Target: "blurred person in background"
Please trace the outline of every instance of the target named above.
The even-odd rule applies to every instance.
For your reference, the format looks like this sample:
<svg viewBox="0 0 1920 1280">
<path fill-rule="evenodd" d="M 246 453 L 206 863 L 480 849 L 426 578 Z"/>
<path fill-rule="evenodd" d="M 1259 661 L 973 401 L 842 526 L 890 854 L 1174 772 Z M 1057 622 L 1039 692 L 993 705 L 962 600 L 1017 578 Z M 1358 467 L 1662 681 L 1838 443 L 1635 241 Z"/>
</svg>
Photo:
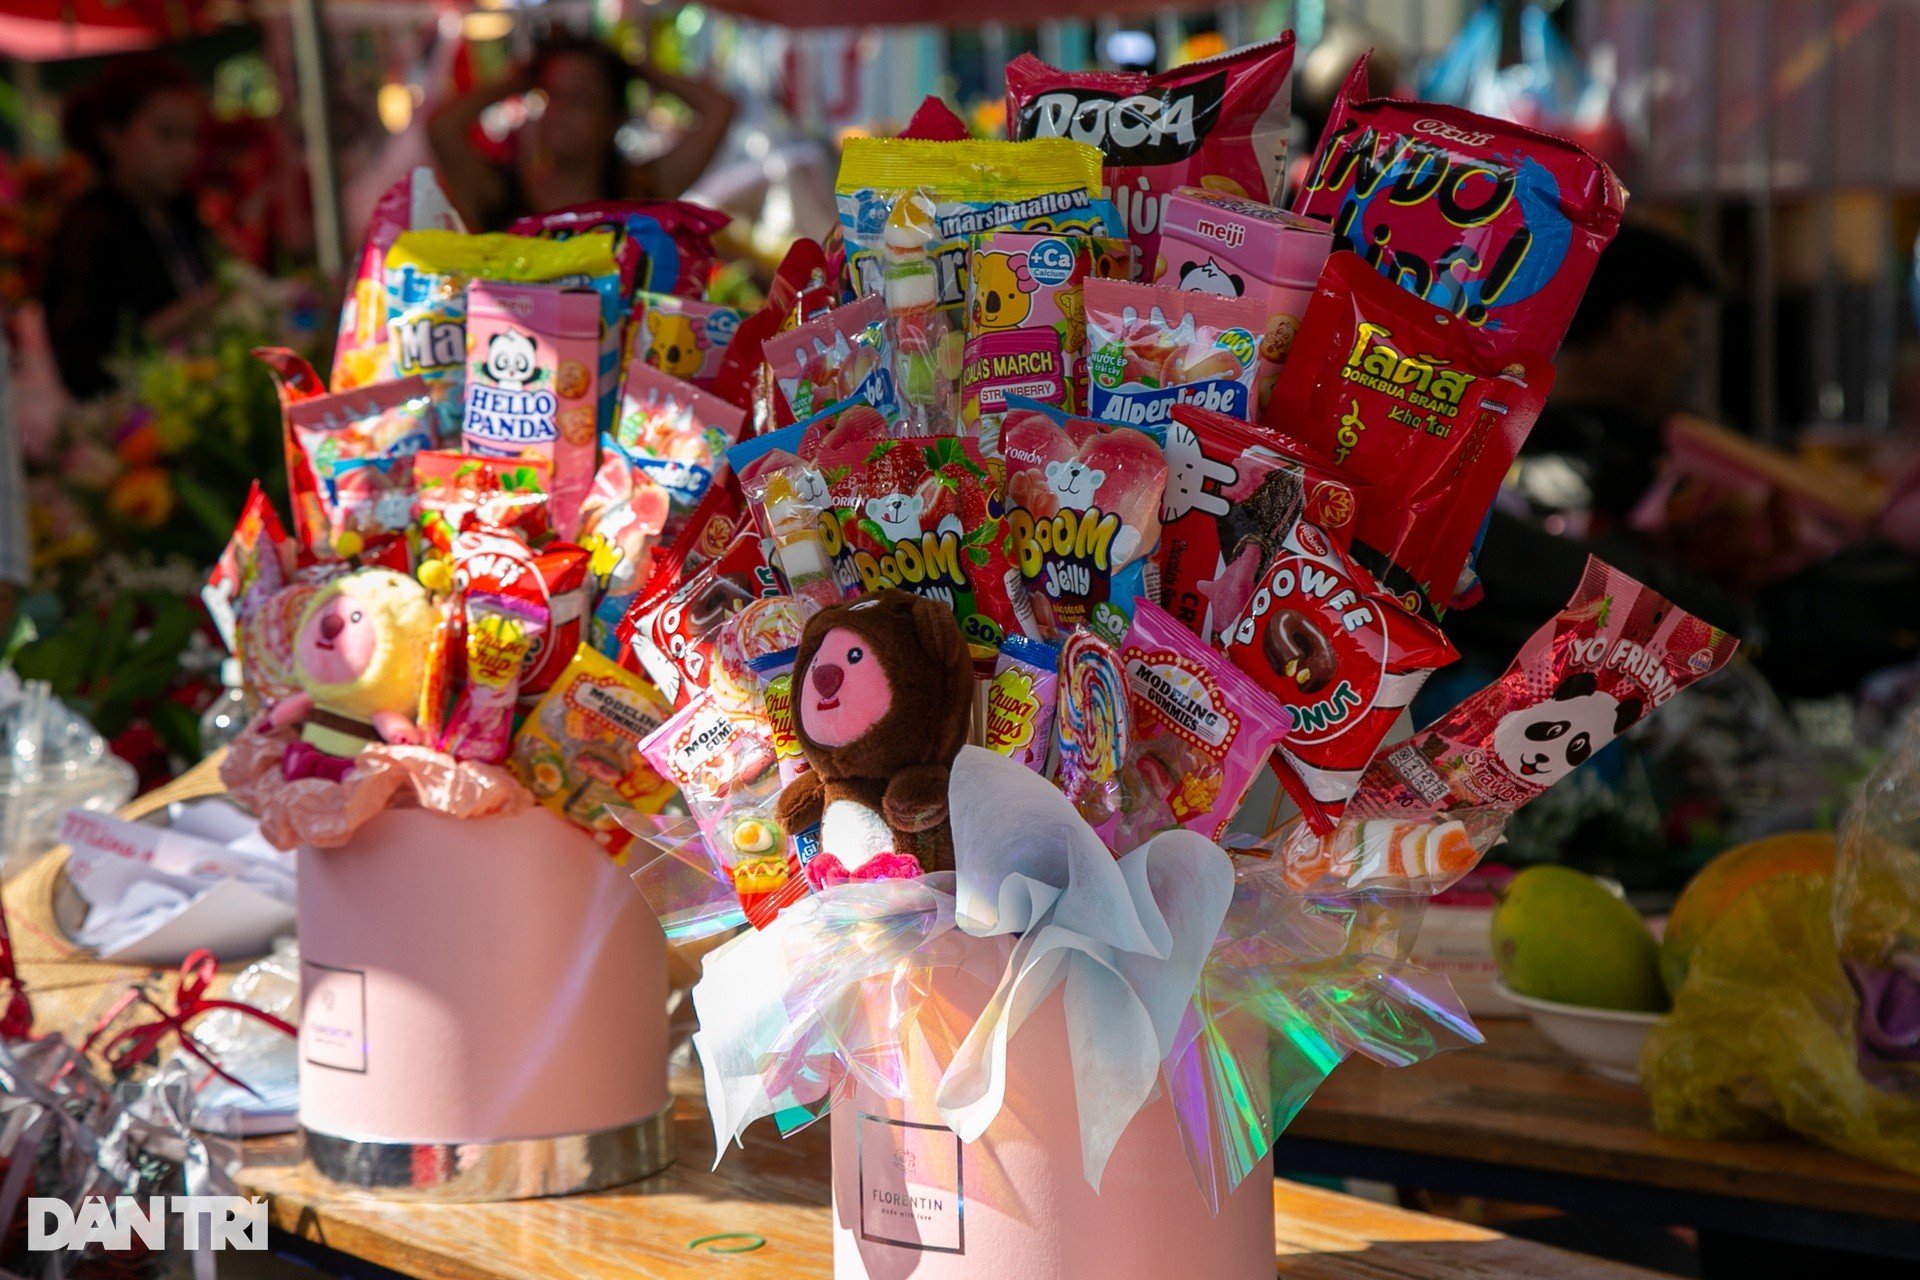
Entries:
<svg viewBox="0 0 1920 1280">
<path fill-rule="evenodd" d="M 190 330 L 219 302 L 208 236 L 195 208 L 191 185 L 201 158 L 202 96 L 189 71 L 168 59 L 146 54 L 114 61 L 69 96 L 62 118 L 66 143 L 92 161 L 94 183 L 64 210 L 50 247 L 43 296 L 51 345 L 63 381 L 75 396 L 93 396 L 113 386 L 106 359 L 132 340 L 164 341 Z"/>
<path fill-rule="evenodd" d="M 726 136 L 736 105 L 731 97 L 714 87 L 645 65 L 634 66 L 601 41 L 564 35 L 542 44 L 522 67 L 500 81 L 475 88 L 441 106 L 429 123 L 428 134 L 443 186 L 471 229 L 500 231 L 520 217 L 601 199 L 676 199 L 704 172 Z M 669 149 L 640 165 L 629 162 L 617 138 L 631 118 L 630 91 L 636 80 L 682 101 L 694 112 L 694 123 Z M 478 148 L 474 135 L 482 114 L 492 105 L 521 94 L 537 97 L 538 107 L 514 138 L 511 163 L 498 164 Z"/>
</svg>

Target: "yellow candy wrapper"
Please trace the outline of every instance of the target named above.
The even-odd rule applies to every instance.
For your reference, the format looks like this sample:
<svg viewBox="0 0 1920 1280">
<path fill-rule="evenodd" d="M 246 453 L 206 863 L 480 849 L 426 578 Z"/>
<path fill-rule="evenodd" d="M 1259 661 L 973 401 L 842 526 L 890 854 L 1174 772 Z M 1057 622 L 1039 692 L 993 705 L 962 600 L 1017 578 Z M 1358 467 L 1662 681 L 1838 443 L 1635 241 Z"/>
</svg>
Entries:
<svg viewBox="0 0 1920 1280">
<path fill-rule="evenodd" d="M 515 738 L 509 763 L 513 772 L 532 791 L 539 803 L 588 832 L 619 864 L 624 864 L 634 837 L 607 811 L 612 804 L 644 814 L 660 813 L 676 795 L 676 787 L 662 779 L 638 751 L 638 745 L 671 715 L 670 705 L 643 676 L 625 670 L 590 647 L 582 646 L 526 719 Z"/>
</svg>

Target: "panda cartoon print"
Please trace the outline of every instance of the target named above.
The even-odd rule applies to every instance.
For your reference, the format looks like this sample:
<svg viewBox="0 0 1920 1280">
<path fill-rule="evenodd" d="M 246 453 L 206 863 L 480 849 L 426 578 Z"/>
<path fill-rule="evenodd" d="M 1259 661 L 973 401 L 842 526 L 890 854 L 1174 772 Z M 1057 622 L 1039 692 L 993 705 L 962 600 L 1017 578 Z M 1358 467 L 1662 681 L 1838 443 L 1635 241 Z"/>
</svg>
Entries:
<svg viewBox="0 0 1920 1280">
<path fill-rule="evenodd" d="M 1503 716 L 1494 729 L 1494 753 L 1506 770 L 1518 779 L 1541 788 L 1552 786 L 1581 765 L 1641 717 L 1645 708 L 1638 699 L 1620 700 L 1598 690 L 1596 675 L 1590 671 L 1577 671 L 1562 677 L 1548 700 L 1516 709 Z"/>
</svg>

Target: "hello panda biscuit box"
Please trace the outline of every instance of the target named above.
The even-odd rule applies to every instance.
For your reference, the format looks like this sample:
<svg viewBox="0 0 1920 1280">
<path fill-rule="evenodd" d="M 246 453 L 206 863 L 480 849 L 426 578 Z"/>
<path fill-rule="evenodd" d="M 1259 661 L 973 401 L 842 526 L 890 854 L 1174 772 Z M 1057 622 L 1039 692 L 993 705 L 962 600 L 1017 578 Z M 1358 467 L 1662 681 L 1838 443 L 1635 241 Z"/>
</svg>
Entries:
<svg viewBox="0 0 1920 1280">
<path fill-rule="evenodd" d="M 467 371 L 462 439 L 464 451 L 481 457 L 545 459 L 552 464 L 551 515 L 558 536 L 569 540 L 577 534 L 581 508 L 596 469 L 600 300 L 592 289 L 475 281 L 468 290 Z"/>
</svg>

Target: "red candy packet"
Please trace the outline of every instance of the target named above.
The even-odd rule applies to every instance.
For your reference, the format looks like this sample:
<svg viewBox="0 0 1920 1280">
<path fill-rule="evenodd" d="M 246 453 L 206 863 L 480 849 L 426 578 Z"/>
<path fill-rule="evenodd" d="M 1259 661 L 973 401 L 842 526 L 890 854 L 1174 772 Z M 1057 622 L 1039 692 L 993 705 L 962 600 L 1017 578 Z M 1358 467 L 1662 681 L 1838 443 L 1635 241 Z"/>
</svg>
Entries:
<svg viewBox="0 0 1920 1280">
<path fill-rule="evenodd" d="M 1294 51 L 1294 36 L 1288 31 L 1277 38 L 1155 74 L 1063 71 L 1024 53 L 1006 66 L 1008 136 L 1013 138 L 1066 137 L 1098 147 L 1103 155 L 1104 175 L 1127 236 L 1139 246 L 1146 280 L 1157 276 L 1159 230 L 1169 195 L 1186 184 L 1262 201 L 1278 197 L 1290 120 L 1288 86 Z"/>
<path fill-rule="evenodd" d="M 1160 608 L 1143 601 L 1121 652 L 1130 703 L 1131 739 L 1121 771 L 1122 811 L 1099 830 L 1114 851 L 1126 853 L 1161 830 L 1181 826 L 1220 841 L 1267 756 L 1288 732 L 1288 713 L 1254 681 Z"/>
<path fill-rule="evenodd" d="M 1531 636 L 1502 676 L 1381 757 L 1366 772 L 1352 811 L 1358 816 L 1407 813 L 1444 814 L 1471 806 L 1514 812 L 1568 775 L 1622 732 L 1689 685 L 1723 667 L 1738 647 L 1738 639 L 1674 606 L 1662 596 L 1597 558 L 1589 558 L 1580 584 L 1568 605 Z"/>
<path fill-rule="evenodd" d="M 470 515 L 516 534 L 530 546 L 538 545 L 553 536 L 548 504 L 552 471 L 550 459 L 536 457 L 513 459 L 490 458 L 450 451 L 422 450 L 414 459 L 415 521 L 423 539 L 436 550 L 446 554 Z"/>
<path fill-rule="evenodd" d="M 714 644 L 723 623 L 755 600 L 780 594 L 779 580 L 767 561 L 764 544 L 754 529 L 743 528 L 719 556 L 709 561 L 664 592 L 649 591 L 634 605 L 632 625 L 622 624 L 623 635 L 657 688 L 681 707 L 712 683 Z"/>
<path fill-rule="evenodd" d="M 240 654 L 240 630 L 256 605 L 288 582 L 295 566 L 295 548 L 270 501 L 257 480 L 252 483 L 233 532 L 202 589 L 201 598 L 229 653 Z"/>
<path fill-rule="evenodd" d="M 596 584 L 590 574 L 590 553 L 576 544 L 554 541 L 535 554 L 518 536 L 498 528 L 471 524 L 452 541 L 456 585 L 461 592 L 490 594 L 536 606 L 546 613 L 549 625 L 534 640 L 524 664 L 518 692 L 524 699 L 543 692 L 561 675 L 582 641 Z"/>
<path fill-rule="evenodd" d="M 1479 528 L 1511 463 L 1538 416 L 1552 382 L 1552 367 L 1543 360 L 1505 359 L 1490 352 L 1489 335 L 1392 285 L 1352 253 L 1331 256 L 1287 358 L 1265 422 L 1333 460 L 1342 474 L 1369 487 L 1354 528 L 1354 539 L 1405 575 L 1385 579 L 1408 608 L 1418 608 L 1417 588 L 1438 609 L 1452 606 Z"/>
<path fill-rule="evenodd" d="M 1002 426 L 1001 447 L 1007 470 L 1008 514 L 1015 560 L 1027 587 L 1040 638 L 1058 642 L 1077 627 L 1088 627 L 1111 644 L 1123 640 L 1130 625 L 1136 597 L 1158 595 L 1148 574 L 1161 532 L 1160 511 L 1167 475 L 1167 461 L 1150 434 L 1067 414 L 1017 398 L 1011 401 Z"/>
<path fill-rule="evenodd" d="M 1221 629 L 1220 642 L 1231 660 L 1287 708 L 1291 728 L 1274 761 L 1279 778 L 1316 831 L 1331 831 L 1382 741 L 1433 670 L 1456 659 L 1455 651 L 1435 626 L 1403 610 L 1358 563 L 1315 526 L 1300 521 L 1287 534 L 1242 614 Z"/>
<path fill-rule="evenodd" d="M 1451 106 L 1386 98 L 1359 98 L 1367 84 L 1365 56 L 1350 73 L 1295 202 L 1293 211 L 1333 223 L 1336 247 L 1359 252 L 1380 275 L 1489 334 L 1490 350 L 1502 360 L 1525 355 L 1544 361 L 1560 344 L 1601 252 L 1618 228 L 1626 193 L 1607 166 L 1570 141 Z"/>
<path fill-rule="evenodd" d="M 1288 532 L 1301 517 L 1312 521 L 1341 547 L 1348 545 L 1357 509 L 1356 488 L 1290 438 L 1196 406 L 1177 406 L 1163 436 L 1162 447 L 1168 462 L 1168 479 L 1162 511 L 1164 523 L 1159 556 L 1161 604 L 1198 636 L 1211 641 L 1218 627 L 1239 613 Z"/>
<path fill-rule="evenodd" d="M 1004 467 L 998 458 L 984 458 L 975 440 L 952 437 L 855 441 L 824 450 L 814 461 L 828 485 L 831 509 L 823 527 L 836 577 L 849 597 L 892 586 L 936 599 L 952 608 L 970 645 L 992 651 L 1008 632 L 1026 632 L 1033 624 L 1026 589 L 1013 559 L 1010 533 L 1004 515 Z"/>
<path fill-rule="evenodd" d="M 702 297 L 715 260 L 713 236 L 730 222 L 730 215 L 695 203 L 677 200 L 655 201 L 604 200 L 590 202 L 519 219 L 508 228 L 514 234 L 559 239 L 597 230 L 615 232 L 615 257 L 624 290 L 642 289 L 696 299 Z"/>
</svg>

